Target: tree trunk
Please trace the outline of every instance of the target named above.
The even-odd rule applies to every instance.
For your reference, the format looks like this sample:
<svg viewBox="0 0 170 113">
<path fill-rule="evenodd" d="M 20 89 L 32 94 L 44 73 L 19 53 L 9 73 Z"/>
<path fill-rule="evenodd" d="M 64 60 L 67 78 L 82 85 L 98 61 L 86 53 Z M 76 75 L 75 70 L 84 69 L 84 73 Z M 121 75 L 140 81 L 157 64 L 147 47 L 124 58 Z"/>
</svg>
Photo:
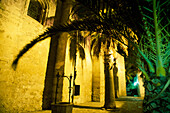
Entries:
<svg viewBox="0 0 170 113">
<path fill-rule="evenodd" d="M 43 97 L 43 106 L 42 104 L 43 109 L 51 109 L 51 103 L 55 103 L 55 101 L 61 101 L 62 99 L 62 93 L 63 79 L 60 79 L 59 83 L 58 84 L 59 87 L 58 88 L 56 87 L 57 81 L 56 76 L 57 74 L 61 75 L 59 76 L 64 75 L 65 54 L 66 50 L 67 39 L 67 33 L 62 33 L 61 35 L 57 36 L 53 36 L 51 39 L 49 55 L 47 67 L 46 77 L 45 81 L 45 85 Z M 69 14 L 71 6 L 71 1 L 69 0 L 57 0 L 56 14 L 55 15 L 54 26 L 61 24 L 63 24 L 67 22 L 69 18 Z M 57 98 L 56 95 L 56 88 L 58 89 L 57 94 Z"/>
<path fill-rule="evenodd" d="M 110 59 L 109 61 L 110 54 L 109 56 L 108 51 L 104 52 L 104 64 L 105 62 L 104 66 L 105 78 L 105 103 L 104 108 L 107 109 L 112 109 L 116 108 L 115 99 L 114 83 L 113 75 L 112 74 L 111 76 L 109 63 Z"/>
<path fill-rule="evenodd" d="M 156 78 L 152 79 L 152 82 L 146 82 L 146 80 L 144 84 L 145 90 L 145 96 L 143 104 L 143 109 L 144 113 L 169 113 L 170 109 L 170 98 L 169 100 L 170 92 L 170 87 L 168 87 L 169 85 L 169 81 L 167 77 L 158 77 L 160 78 Z M 153 76 L 153 74 L 151 75 L 150 73 L 150 76 Z M 157 87 L 156 85 L 157 83 Z"/>
</svg>

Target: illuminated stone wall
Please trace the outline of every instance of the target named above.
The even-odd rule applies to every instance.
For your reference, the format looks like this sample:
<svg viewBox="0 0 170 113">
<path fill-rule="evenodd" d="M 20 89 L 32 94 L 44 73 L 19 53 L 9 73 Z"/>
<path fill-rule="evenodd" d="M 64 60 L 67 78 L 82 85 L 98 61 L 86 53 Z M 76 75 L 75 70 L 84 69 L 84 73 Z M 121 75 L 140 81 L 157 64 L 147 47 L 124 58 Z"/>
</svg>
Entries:
<svg viewBox="0 0 170 113">
<path fill-rule="evenodd" d="M 79 59 L 79 54 L 77 55 L 78 57 L 77 62 L 78 60 L 77 65 L 77 78 L 75 82 L 76 85 L 80 85 L 80 95 L 76 96 L 75 95 L 75 99 L 74 102 L 77 103 L 82 103 L 91 101 L 92 91 L 92 65 L 90 55 L 88 51 L 87 53 L 88 49 L 85 49 L 86 53 L 86 59 L 84 60 L 83 61 L 80 57 Z"/>
<path fill-rule="evenodd" d="M 116 65 L 118 68 L 118 74 L 117 72 L 118 80 L 118 84 L 119 92 L 118 96 L 126 96 L 126 83 L 125 70 L 125 66 L 124 57 L 122 56 L 118 53 L 117 54 L 117 58 L 116 56 L 117 60 Z"/>
<path fill-rule="evenodd" d="M 139 86 L 138 84 L 139 89 L 138 93 L 139 97 L 140 97 L 144 98 L 145 94 L 145 89 L 143 85 L 144 85 L 143 79 L 144 78 L 140 77 L 142 73 L 141 72 L 137 73 L 138 77 Z"/>
<path fill-rule="evenodd" d="M 101 52 L 98 58 L 95 56 L 92 57 L 92 101 L 99 102 L 104 102 L 105 88 L 105 82 L 104 67 L 104 62 L 102 53 Z"/>
<path fill-rule="evenodd" d="M 93 57 L 92 60 L 92 79 L 93 77 L 92 82 L 92 101 L 103 102 L 104 102 L 105 96 L 104 98 L 105 94 L 105 82 L 104 65 L 104 60 L 103 56 L 104 58 L 103 50 L 101 50 L 101 52 L 98 58 L 97 57 Z M 118 79 L 118 91 L 117 93 L 118 97 L 121 96 L 126 96 L 126 85 L 125 70 L 125 66 L 124 57 L 122 56 L 113 49 L 113 53 L 112 54 L 115 59 L 116 57 L 116 66 L 118 69 L 117 75 Z M 110 69 L 110 73 L 112 77 L 113 75 L 113 67 L 111 71 Z M 110 67 L 114 64 L 112 63 L 114 62 L 110 61 Z"/>
<path fill-rule="evenodd" d="M 100 92 L 101 88 L 100 87 L 101 81 L 100 78 L 101 80 L 100 74 L 103 70 L 104 69 L 100 70 L 100 64 L 101 66 L 100 62 L 100 59 L 101 55 L 100 57 L 94 56 L 92 58 L 92 76 L 93 74 L 92 79 L 92 92 L 93 90 L 92 95 L 92 101 L 100 102 Z"/>
<path fill-rule="evenodd" d="M 83 61 L 80 57 L 79 52 L 77 54 L 76 63 L 76 67 L 77 75 L 75 81 L 75 85 L 80 85 L 80 95 L 74 96 L 74 103 L 77 104 L 82 103 L 89 102 L 91 101 L 92 91 L 92 64 L 90 55 L 88 46 L 86 44 L 84 51 L 85 49 L 85 58 Z M 71 73 L 72 75 L 73 77 L 74 75 L 74 68 L 72 64 L 72 61 L 70 61 L 69 54 L 70 54 L 69 47 L 69 42 L 68 40 L 66 53 L 65 70 L 65 74 L 66 76 L 70 76 Z M 63 94 L 62 101 L 67 102 L 68 102 L 69 98 L 69 94 L 68 90 L 69 84 L 68 79 L 65 78 L 64 81 Z M 73 84 L 72 82 L 72 86 L 73 88 Z"/>
<path fill-rule="evenodd" d="M 34 111 L 42 109 L 42 98 L 44 86 L 44 81 L 45 77 L 47 60 L 48 56 L 49 44 L 49 39 L 39 43 L 26 53 L 20 60 L 15 72 L 11 67 L 12 62 L 18 53 L 23 47 L 24 45 L 28 43 L 39 34 L 43 31 L 43 27 L 40 23 L 28 16 L 27 17 L 27 12 L 25 12 L 28 7 L 29 0 L 1 0 L 0 5 L 0 113 L 15 113 L 27 111 Z"/>
</svg>

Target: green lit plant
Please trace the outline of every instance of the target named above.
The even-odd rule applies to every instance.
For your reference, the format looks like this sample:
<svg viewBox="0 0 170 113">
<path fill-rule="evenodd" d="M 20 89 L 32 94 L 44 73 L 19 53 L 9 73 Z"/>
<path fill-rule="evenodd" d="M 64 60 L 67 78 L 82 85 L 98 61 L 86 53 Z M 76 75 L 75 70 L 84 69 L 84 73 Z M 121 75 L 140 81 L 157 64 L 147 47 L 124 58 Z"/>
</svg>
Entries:
<svg viewBox="0 0 170 113">
<path fill-rule="evenodd" d="M 139 2 L 139 7 L 141 15 L 142 13 L 143 19 L 142 17 L 143 23 L 143 29 L 145 30 L 145 34 L 141 35 L 141 39 L 138 46 L 140 54 L 137 62 L 138 64 L 139 69 L 143 72 L 145 81 L 144 83 L 145 91 L 144 108 L 144 112 L 149 112 L 147 111 L 156 112 L 162 112 L 160 113 L 168 112 L 170 108 L 169 104 L 170 104 L 169 98 L 168 96 L 170 93 L 169 83 L 170 81 L 170 50 L 170 37 L 169 26 L 170 22 L 168 14 L 170 13 L 168 8 L 170 5 L 170 1 L 168 0 L 147 0 L 143 3 Z M 143 58 L 140 57 L 142 56 Z"/>
</svg>

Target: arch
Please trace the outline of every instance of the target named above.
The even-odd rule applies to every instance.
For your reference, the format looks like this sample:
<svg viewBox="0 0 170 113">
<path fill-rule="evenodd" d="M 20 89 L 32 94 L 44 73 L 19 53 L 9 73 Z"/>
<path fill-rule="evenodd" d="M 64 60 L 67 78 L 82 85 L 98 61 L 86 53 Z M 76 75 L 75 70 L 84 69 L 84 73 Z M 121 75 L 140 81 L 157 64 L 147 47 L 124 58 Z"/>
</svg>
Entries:
<svg viewBox="0 0 170 113">
<path fill-rule="evenodd" d="M 45 0 L 30 0 L 29 5 L 27 12 L 27 15 L 31 17 L 39 22 L 43 25 L 44 25 L 47 15 L 48 11 L 49 3 Z"/>
</svg>

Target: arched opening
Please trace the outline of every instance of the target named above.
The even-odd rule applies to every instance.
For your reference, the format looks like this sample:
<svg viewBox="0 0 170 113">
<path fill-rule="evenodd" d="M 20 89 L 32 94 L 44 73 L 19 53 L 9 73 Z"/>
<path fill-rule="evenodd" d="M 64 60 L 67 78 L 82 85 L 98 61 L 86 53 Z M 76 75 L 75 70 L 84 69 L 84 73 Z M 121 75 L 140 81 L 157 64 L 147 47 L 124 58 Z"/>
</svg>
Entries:
<svg viewBox="0 0 170 113">
<path fill-rule="evenodd" d="M 138 77 L 136 76 L 132 78 L 133 79 L 126 82 L 127 86 L 126 88 L 127 92 L 127 96 L 131 96 L 138 97 L 141 95 L 138 93 L 139 87 Z"/>
<path fill-rule="evenodd" d="M 47 8 L 46 4 L 41 4 L 43 3 L 37 0 L 30 0 L 29 7 L 28 8 L 27 15 L 31 17 L 39 22 L 43 25 L 44 25 L 46 17 Z"/>
</svg>

